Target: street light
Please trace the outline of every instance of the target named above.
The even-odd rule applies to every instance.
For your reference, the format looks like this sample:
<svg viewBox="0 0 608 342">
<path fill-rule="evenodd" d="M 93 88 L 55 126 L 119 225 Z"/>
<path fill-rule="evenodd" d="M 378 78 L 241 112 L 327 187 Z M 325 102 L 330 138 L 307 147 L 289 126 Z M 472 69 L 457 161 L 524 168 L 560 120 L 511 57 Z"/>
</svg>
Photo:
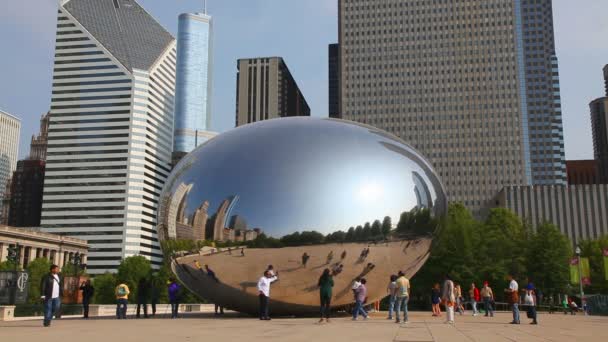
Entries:
<svg viewBox="0 0 608 342">
<path fill-rule="evenodd" d="M 581 306 L 584 311 L 585 306 L 585 302 L 583 288 L 582 275 L 581 254 L 581 250 L 579 246 L 577 246 L 575 251 L 578 261 L 579 284 L 581 302 Z"/>
</svg>

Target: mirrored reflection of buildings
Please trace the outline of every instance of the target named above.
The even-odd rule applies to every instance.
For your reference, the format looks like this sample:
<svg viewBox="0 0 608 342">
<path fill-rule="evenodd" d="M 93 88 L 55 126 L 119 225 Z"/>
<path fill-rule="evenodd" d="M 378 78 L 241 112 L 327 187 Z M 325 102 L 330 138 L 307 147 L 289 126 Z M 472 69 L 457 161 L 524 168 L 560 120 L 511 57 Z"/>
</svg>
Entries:
<svg viewBox="0 0 608 342">
<path fill-rule="evenodd" d="M 167 209 L 167 215 L 162 221 L 164 226 L 165 234 L 169 239 L 192 240 L 198 241 L 207 240 L 225 242 L 230 241 L 237 242 L 241 242 L 253 240 L 261 233 L 261 229 L 248 229 L 246 219 L 239 215 L 231 215 L 239 199 L 239 196 L 231 196 L 221 201 L 216 211 L 211 216 L 209 212 L 210 202 L 206 200 L 188 216 L 187 204 L 188 196 L 191 192 L 194 185 L 181 183 L 173 193 L 172 199 L 164 199 Z"/>
</svg>

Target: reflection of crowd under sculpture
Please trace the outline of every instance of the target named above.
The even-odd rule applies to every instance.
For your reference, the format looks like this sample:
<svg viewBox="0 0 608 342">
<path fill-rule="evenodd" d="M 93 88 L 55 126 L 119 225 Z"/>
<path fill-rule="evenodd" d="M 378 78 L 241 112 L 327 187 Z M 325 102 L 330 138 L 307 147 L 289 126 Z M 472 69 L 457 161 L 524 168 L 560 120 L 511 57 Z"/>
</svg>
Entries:
<svg viewBox="0 0 608 342">
<path fill-rule="evenodd" d="M 332 306 L 342 306 L 353 302 L 348 289 L 355 276 L 367 275 L 370 300 L 383 297 L 388 276 L 402 269 L 410 278 L 422 265 L 430 252 L 436 219 L 445 213 L 447 204 L 442 184 L 429 163 L 408 145 L 391 135 L 368 126 L 339 120 L 306 118 L 282 118 L 243 126 L 216 137 L 189 154 L 176 166 L 163 192 L 159 213 L 159 236 L 163 239 L 180 239 L 248 242 L 243 254 L 208 248 L 198 253 L 177 258 L 173 266 L 174 272 L 187 287 L 202 297 L 231 309 L 246 312 L 255 312 L 257 300 L 255 283 L 269 263 L 281 274 L 281 280 L 273 285 L 272 308 L 275 313 L 293 314 L 317 311 L 318 297 L 315 285 L 324 268 L 337 270 Z M 384 232 L 378 237 L 379 223 L 374 223 L 374 241 L 346 239 L 348 228 L 384 218 L 397 223 L 401 217 L 410 220 L 400 231 Z M 269 237 L 279 238 L 300 231 L 316 231 L 322 238 L 323 244 L 304 246 L 286 243 L 284 248 L 262 248 L 258 242 Z M 195 262 L 202 265 L 207 264 L 215 271 L 219 282 L 211 281 L 195 267 Z M 420 223 L 414 213 L 425 212 L 430 218 Z M 361 251 L 369 247 L 371 252 L 364 258 L 359 257 Z M 301 259 L 305 252 L 309 257 L 304 268 Z"/>
</svg>

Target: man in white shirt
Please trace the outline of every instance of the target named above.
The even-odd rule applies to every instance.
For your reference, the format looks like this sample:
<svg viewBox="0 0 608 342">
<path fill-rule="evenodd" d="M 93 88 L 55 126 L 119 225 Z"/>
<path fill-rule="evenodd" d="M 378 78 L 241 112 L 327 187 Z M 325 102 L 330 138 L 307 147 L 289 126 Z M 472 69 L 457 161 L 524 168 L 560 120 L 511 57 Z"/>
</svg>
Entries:
<svg viewBox="0 0 608 342">
<path fill-rule="evenodd" d="M 278 272 L 275 272 L 274 276 L 270 271 L 266 270 L 263 275 L 259 280 L 257 286 L 259 294 L 260 310 L 260 320 L 270 320 L 269 313 L 269 303 L 270 291 L 271 283 L 278 279 Z"/>
<path fill-rule="evenodd" d="M 43 324 L 46 328 L 50 326 L 53 315 L 59 310 L 61 302 L 61 281 L 58 274 L 60 268 L 56 265 L 52 265 L 50 268 L 50 273 L 42 278 L 41 285 L 41 298 L 44 304 L 44 320 Z"/>
<path fill-rule="evenodd" d="M 510 324 L 520 324 L 520 315 L 518 305 L 519 307 L 519 301 L 518 284 L 515 280 L 512 275 L 508 275 L 507 279 L 509 280 L 509 288 L 504 291 L 511 296 L 509 301 L 512 305 L 513 320 Z"/>
</svg>

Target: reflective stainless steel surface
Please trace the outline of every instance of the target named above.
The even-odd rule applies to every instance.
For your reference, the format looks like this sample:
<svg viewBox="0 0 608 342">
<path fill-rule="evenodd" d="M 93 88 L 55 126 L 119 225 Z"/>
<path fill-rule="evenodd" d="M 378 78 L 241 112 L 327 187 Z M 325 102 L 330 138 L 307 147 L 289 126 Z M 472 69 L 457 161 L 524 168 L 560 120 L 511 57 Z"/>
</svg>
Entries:
<svg viewBox="0 0 608 342">
<path fill-rule="evenodd" d="M 161 197 L 158 231 L 161 239 L 213 240 L 242 242 L 252 240 L 261 234 L 279 239 L 294 232 L 315 231 L 325 235 L 389 218 L 394 229 L 403 214 L 426 208 L 432 217 L 439 217 L 447 211 L 445 192 L 437 175 L 429 164 L 417 151 L 394 136 L 372 127 L 342 120 L 295 117 L 264 121 L 240 127 L 215 137 L 186 156 L 176 167 L 170 176 Z M 388 275 L 407 268 L 410 276 L 422 265 L 429 253 L 435 225 L 408 224 L 401 231 L 379 239 L 378 229 L 366 235 L 339 241 L 325 241 L 320 245 L 304 247 L 294 246 L 278 249 L 245 248 L 243 257 L 240 251 L 206 252 L 178 259 L 173 270 L 187 286 L 201 296 L 241 311 L 253 311 L 257 294 L 254 284 L 269 263 L 282 272 L 280 281 L 274 286 L 272 295 L 278 312 L 289 313 L 316 310 L 318 295 L 313 286 L 324 267 L 332 268 L 336 262 L 343 263 L 344 272 L 336 277 L 337 286 L 346 287 L 372 260 L 376 268 L 369 271 L 370 299 L 383 295 Z M 196 259 L 201 264 L 209 264 L 218 276 L 220 283 L 213 283 L 193 265 Z M 343 305 L 352 301 L 349 292 L 338 296 L 342 289 L 334 288 L 334 306 Z M 358 253 L 373 240 L 369 259 L 360 260 Z M 310 266 L 304 267 L 299 256 L 303 253 L 310 255 Z M 336 257 L 326 264 L 330 250 Z M 344 251 L 348 252 L 343 260 L 338 257 Z"/>
</svg>

